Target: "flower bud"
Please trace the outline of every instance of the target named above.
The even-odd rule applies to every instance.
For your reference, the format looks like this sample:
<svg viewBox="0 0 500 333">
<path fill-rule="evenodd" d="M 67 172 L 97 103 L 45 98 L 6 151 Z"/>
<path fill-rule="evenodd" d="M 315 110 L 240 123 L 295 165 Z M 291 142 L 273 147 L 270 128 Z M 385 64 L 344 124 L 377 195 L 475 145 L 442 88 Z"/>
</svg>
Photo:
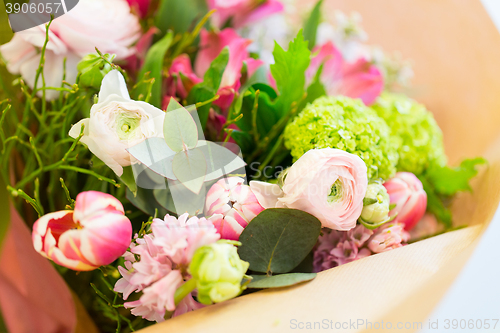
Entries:
<svg viewBox="0 0 500 333">
<path fill-rule="evenodd" d="M 80 79 L 80 85 L 87 87 L 91 87 L 96 89 L 100 88 L 102 81 L 105 75 L 111 71 L 111 65 L 102 59 L 99 55 L 95 54 L 88 54 L 78 63 L 77 68 L 81 74 Z M 104 54 L 104 57 L 111 62 L 115 57 L 115 55 Z"/>
<path fill-rule="evenodd" d="M 364 206 L 360 217 L 364 222 L 375 226 L 376 225 L 378 226 L 384 223 L 389 221 L 389 211 L 390 199 L 386 189 L 382 184 L 378 183 L 372 183 L 368 185 L 364 200 L 363 199 Z"/>
<path fill-rule="evenodd" d="M 384 187 L 386 188 L 389 195 L 391 204 L 395 204 L 395 208 L 390 212 L 390 216 L 397 214 L 396 221 L 405 225 L 405 230 L 410 231 L 423 216 L 426 210 L 427 204 L 427 196 L 420 181 L 413 173 L 405 172 L 398 172 L 393 178 L 384 183 Z"/>
<path fill-rule="evenodd" d="M 223 240 L 217 242 L 209 245 L 203 246 L 196 250 L 189 268 L 189 272 L 197 283 L 196 287 L 198 291 L 198 301 L 203 304 L 207 304 L 218 303 L 235 297 L 239 295 L 243 289 L 241 283 L 250 264 L 240 259 L 235 245 L 239 245 L 241 243 Z"/>
</svg>

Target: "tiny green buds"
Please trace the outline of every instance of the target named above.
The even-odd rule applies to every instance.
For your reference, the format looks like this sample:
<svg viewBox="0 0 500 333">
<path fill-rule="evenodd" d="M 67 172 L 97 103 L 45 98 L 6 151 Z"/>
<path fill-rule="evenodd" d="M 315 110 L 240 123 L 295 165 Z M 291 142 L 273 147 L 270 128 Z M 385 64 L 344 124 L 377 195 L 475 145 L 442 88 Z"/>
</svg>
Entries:
<svg viewBox="0 0 500 333">
<path fill-rule="evenodd" d="M 108 62 L 96 54 L 88 54 L 78 63 L 77 68 L 81 74 L 80 79 L 80 83 L 82 86 L 96 88 L 94 89 L 99 89 L 102 81 L 105 75 L 110 72 L 112 68 L 110 64 L 115 57 L 115 55 L 105 54 L 104 56 L 108 61 Z"/>
<path fill-rule="evenodd" d="M 366 228 L 372 229 L 377 227 L 389 221 L 390 219 L 389 215 L 390 207 L 390 199 L 386 189 L 383 185 L 377 182 L 375 182 L 368 185 L 365 197 L 363 201 L 364 206 L 359 220 Z"/>
<path fill-rule="evenodd" d="M 196 287 L 198 291 L 198 302 L 205 304 L 218 303 L 238 296 L 244 288 L 241 283 L 250 264 L 240 259 L 235 245 L 240 245 L 240 242 L 221 240 L 215 243 L 198 248 L 194 254 L 193 258 L 189 267 L 189 272 L 196 281 Z"/>
</svg>

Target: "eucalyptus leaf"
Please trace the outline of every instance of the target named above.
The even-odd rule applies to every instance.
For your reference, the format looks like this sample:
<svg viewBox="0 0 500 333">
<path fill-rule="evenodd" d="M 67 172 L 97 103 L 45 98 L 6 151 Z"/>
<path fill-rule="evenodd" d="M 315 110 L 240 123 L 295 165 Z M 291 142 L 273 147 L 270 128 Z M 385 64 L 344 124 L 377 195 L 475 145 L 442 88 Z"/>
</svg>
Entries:
<svg viewBox="0 0 500 333">
<path fill-rule="evenodd" d="M 172 170 L 177 179 L 186 187 L 195 194 L 199 193 L 206 177 L 207 165 L 203 152 L 197 148 L 196 148 L 185 151 L 178 152 L 174 157 L 172 165 Z"/>
<path fill-rule="evenodd" d="M 163 75 L 162 77 L 164 59 L 167 51 L 171 46 L 173 38 L 173 34 L 171 31 L 152 46 L 147 53 L 143 66 L 138 76 L 139 78 L 143 78 L 146 72 L 150 72 L 149 78 L 154 78 L 155 82 L 153 85 L 149 102 L 156 107 L 161 108 L 162 96 L 162 87 Z M 141 85 L 136 91 L 136 100 L 140 94 L 146 96 L 148 93 L 148 85 Z"/>
<path fill-rule="evenodd" d="M 198 130 L 195 121 L 188 111 L 172 98 L 171 99 L 165 115 L 163 130 L 165 141 L 172 151 L 181 152 L 187 148 L 190 149 L 196 147 L 198 140 Z"/>
<path fill-rule="evenodd" d="M 137 185 L 135 180 L 133 171 L 132 166 L 128 166 L 123 168 L 123 173 L 120 179 L 128 188 L 135 196 L 137 192 Z"/>
<path fill-rule="evenodd" d="M 321 222 L 315 217 L 305 212 L 299 210 L 282 208 L 265 209 L 252 220 L 250 224 L 245 228 L 240 236 L 239 240 L 242 244 L 238 250 L 241 259 L 250 263 L 250 269 L 255 272 L 272 273 L 286 273 L 298 266 L 309 253 L 316 243 L 321 230 Z"/>
<path fill-rule="evenodd" d="M 291 286 L 297 284 L 314 279 L 317 274 L 315 273 L 290 273 L 288 274 L 283 274 L 271 276 L 261 275 L 262 276 L 256 275 L 252 276 L 252 280 L 247 286 L 247 288 L 256 288 L 260 289 L 269 288 L 275 288 Z"/>
<path fill-rule="evenodd" d="M 166 178 L 173 179 L 177 179 L 172 170 L 172 163 L 176 153 L 168 146 L 163 138 L 150 138 L 134 146 L 127 149 L 130 154 L 140 162 L 158 174 Z"/>
<path fill-rule="evenodd" d="M 241 157 L 229 149 L 211 141 L 200 140 L 197 147 L 204 154 L 207 168 L 206 169 L 206 174 L 205 181 L 209 181 L 217 179 L 238 169 L 244 168 L 246 164 Z M 228 143 L 227 146 L 240 149 L 236 145 Z"/>
<path fill-rule="evenodd" d="M 158 204 L 154 196 L 154 191 L 149 189 L 145 189 L 140 187 L 137 190 L 137 195 L 134 195 L 127 187 L 126 194 L 126 198 L 138 209 L 150 216 L 154 216 L 156 211 L 160 217 L 164 216 L 169 212 L 165 208 Z"/>
</svg>

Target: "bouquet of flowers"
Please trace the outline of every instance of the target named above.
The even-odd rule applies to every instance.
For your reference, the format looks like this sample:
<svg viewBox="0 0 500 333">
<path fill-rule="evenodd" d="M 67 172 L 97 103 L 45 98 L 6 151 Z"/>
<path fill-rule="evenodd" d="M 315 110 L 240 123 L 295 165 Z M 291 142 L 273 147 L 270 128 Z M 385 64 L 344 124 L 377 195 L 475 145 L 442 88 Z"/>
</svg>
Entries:
<svg viewBox="0 0 500 333">
<path fill-rule="evenodd" d="M 320 0 L 300 25 L 293 21 L 293 4 L 276 0 L 188 0 L 184 2 L 164 0 L 82 0 L 71 10 L 47 23 L 16 33 L 1 46 L 0 83 L 0 125 L 2 190 L 10 195 L 14 216 L 32 228 L 32 246 L 37 253 L 28 260 L 50 259 L 54 264 L 44 268 L 58 272 L 102 331 L 131 331 L 265 288 L 278 288 L 311 281 L 320 272 L 454 229 L 449 205 L 457 192 L 470 190 L 469 182 L 485 159 L 466 159 L 457 167 L 448 166 L 441 131 L 427 107 L 405 95 L 412 73 L 408 62 L 366 44 L 367 37 L 358 14 L 335 13 L 335 26 L 322 21 Z"/>
</svg>

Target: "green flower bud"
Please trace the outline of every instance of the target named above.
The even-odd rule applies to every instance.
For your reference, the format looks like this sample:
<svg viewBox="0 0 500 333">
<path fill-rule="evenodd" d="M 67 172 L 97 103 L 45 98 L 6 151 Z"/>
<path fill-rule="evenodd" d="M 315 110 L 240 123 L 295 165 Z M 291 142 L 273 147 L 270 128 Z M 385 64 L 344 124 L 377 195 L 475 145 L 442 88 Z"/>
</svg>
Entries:
<svg viewBox="0 0 500 333">
<path fill-rule="evenodd" d="M 215 243 L 198 248 L 194 254 L 193 258 L 189 267 L 189 272 L 196 281 L 196 287 L 198 291 L 197 297 L 199 302 L 203 304 L 207 304 L 218 303 L 235 297 L 239 295 L 243 289 L 241 283 L 249 266 L 249 263 L 241 260 L 234 245 L 240 245 L 239 242 L 221 240 Z"/>
<path fill-rule="evenodd" d="M 77 66 L 78 71 L 81 73 L 80 80 L 80 85 L 87 87 L 91 87 L 97 89 L 99 89 L 102 81 L 105 75 L 110 72 L 112 68 L 110 64 L 105 61 L 99 55 L 95 54 L 89 54 L 80 61 Z M 115 57 L 115 55 L 104 54 L 104 56 L 107 60 L 111 62 Z"/>
<path fill-rule="evenodd" d="M 364 222 L 376 225 L 389 221 L 390 199 L 388 193 L 384 186 L 379 183 L 372 183 L 368 185 L 367 190 L 364 201 L 364 206 L 361 214 L 361 218 Z"/>
</svg>

